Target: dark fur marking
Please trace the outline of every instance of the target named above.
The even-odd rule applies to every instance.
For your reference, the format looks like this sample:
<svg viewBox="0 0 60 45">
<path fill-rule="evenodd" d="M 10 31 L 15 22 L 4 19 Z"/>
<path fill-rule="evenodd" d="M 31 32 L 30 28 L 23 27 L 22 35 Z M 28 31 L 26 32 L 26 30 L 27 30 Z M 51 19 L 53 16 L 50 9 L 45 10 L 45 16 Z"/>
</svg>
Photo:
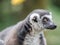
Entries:
<svg viewBox="0 0 60 45">
<path fill-rule="evenodd" d="M 41 40 L 40 45 L 44 45 L 44 41 L 43 36 L 44 35 L 40 34 L 40 42 Z"/>
<path fill-rule="evenodd" d="M 26 34 L 30 32 L 29 28 L 31 28 L 31 26 L 27 23 L 25 24 L 21 27 L 21 29 L 18 34 L 18 41 L 20 45 L 24 45 L 23 44 Z"/>
<path fill-rule="evenodd" d="M 37 20 L 37 16 L 33 16 L 35 17 L 32 19 L 34 22 L 39 22 Z"/>
</svg>

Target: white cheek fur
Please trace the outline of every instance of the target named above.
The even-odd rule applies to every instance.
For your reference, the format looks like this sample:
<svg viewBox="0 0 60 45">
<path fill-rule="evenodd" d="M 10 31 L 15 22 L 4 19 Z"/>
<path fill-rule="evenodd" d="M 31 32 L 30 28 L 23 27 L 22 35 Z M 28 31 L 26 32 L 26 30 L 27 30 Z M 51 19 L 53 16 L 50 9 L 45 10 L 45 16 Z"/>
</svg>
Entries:
<svg viewBox="0 0 60 45">
<path fill-rule="evenodd" d="M 30 25 L 34 28 L 32 29 L 40 32 L 41 31 L 41 27 L 42 25 L 40 21 L 40 15 L 36 13 L 33 13 L 30 17 L 30 23 L 33 25 Z M 34 16 L 38 16 L 37 17 L 38 22 L 35 22 L 32 20 Z"/>
</svg>

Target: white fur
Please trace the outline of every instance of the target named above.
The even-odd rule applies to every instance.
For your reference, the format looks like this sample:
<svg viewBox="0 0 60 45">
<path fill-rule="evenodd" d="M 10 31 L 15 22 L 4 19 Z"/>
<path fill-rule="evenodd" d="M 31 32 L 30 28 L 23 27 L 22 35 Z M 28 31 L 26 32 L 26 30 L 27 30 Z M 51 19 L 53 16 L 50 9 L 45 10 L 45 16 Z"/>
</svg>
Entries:
<svg viewBox="0 0 60 45">
<path fill-rule="evenodd" d="M 33 30 L 37 30 L 39 33 L 42 29 L 42 23 L 40 22 L 41 20 L 40 19 L 40 15 L 36 13 L 33 13 L 30 17 L 30 23 L 32 23 L 32 25 L 31 25 L 33 29 Z M 32 19 L 35 17 L 33 16 L 37 16 L 37 21 L 39 22 L 34 22 Z"/>
<path fill-rule="evenodd" d="M 0 39 L 0 43 L 3 44 L 4 44 L 4 41 Z"/>
<path fill-rule="evenodd" d="M 40 45 L 39 42 L 40 44 L 39 35 L 38 33 L 31 35 L 27 34 L 27 36 L 25 38 L 24 45 Z"/>
</svg>

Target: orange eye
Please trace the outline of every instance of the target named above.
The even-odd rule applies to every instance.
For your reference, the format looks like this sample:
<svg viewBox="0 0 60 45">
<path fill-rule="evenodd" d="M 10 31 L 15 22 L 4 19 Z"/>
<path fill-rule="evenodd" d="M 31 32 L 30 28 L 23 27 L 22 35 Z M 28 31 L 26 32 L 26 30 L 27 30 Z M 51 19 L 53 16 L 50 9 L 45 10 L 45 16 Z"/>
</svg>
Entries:
<svg viewBox="0 0 60 45">
<path fill-rule="evenodd" d="M 48 20 L 48 18 L 44 17 L 43 20 L 43 22 L 47 22 Z"/>
<path fill-rule="evenodd" d="M 46 22 L 49 20 L 45 19 L 43 20 Z"/>
</svg>

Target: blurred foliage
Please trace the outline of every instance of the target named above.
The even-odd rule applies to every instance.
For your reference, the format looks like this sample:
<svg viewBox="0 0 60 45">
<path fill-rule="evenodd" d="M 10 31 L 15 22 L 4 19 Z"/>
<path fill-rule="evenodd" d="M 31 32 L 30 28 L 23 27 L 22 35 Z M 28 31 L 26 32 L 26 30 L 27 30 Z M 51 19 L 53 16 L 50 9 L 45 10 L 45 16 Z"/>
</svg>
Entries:
<svg viewBox="0 0 60 45">
<path fill-rule="evenodd" d="M 48 10 L 49 8 L 49 12 L 50 11 L 54 14 L 52 15 L 53 17 L 54 22 L 57 26 L 57 29 L 53 30 L 50 30 L 46 32 L 46 36 L 48 45 L 60 45 L 60 8 L 58 6 L 58 9 L 56 5 L 55 7 L 55 4 L 52 2 L 56 0 L 49 0 L 48 4 L 49 4 L 47 8 Z"/>
<path fill-rule="evenodd" d="M 60 8 L 60 0 L 52 0 L 53 5 L 58 6 L 56 7 Z"/>
</svg>

